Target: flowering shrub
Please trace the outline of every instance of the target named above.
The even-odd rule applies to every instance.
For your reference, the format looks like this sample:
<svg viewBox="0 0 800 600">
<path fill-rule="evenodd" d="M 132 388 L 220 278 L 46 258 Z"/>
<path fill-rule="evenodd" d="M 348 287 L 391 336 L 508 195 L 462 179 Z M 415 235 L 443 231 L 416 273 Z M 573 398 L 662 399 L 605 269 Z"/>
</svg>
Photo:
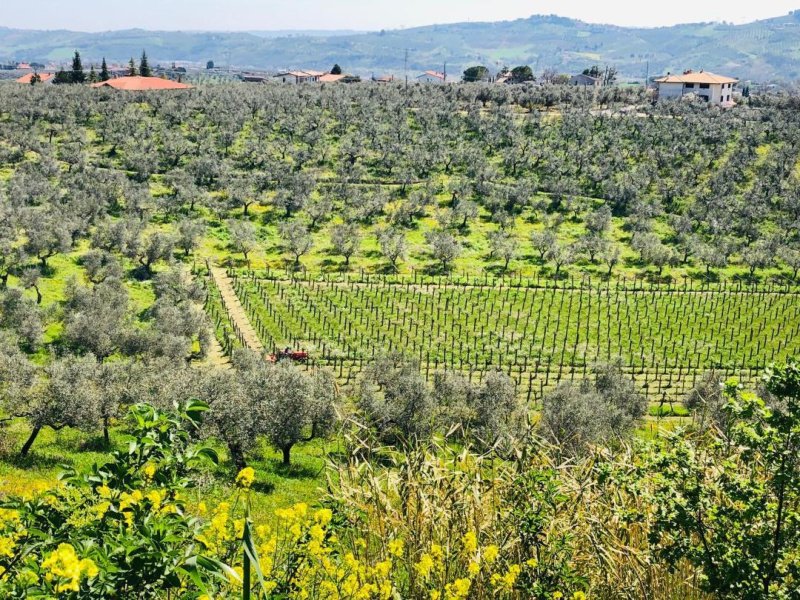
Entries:
<svg viewBox="0 0 800 600">
<path fill-rule="evenodd" d="M 191 446 L 189 431 L 197 425 L 206 405 L 192 401 L 175 413 L 163 413 L 149 406 L 139 405 L 131 409 L 127 422 L 134 437 L 124 452 L 114 452 L 109 462 L 83 478 L 68 472 L 64 477 L 64 484 L 52 491 L 32 497 L 7 499 L 0 504 L 0 597 L 117 598 L 154 597 L 168 589 L 185 593 L 206 588 L 205 580 L 225 572 L 225 568 L 213 559 L 202 556 L 203 546 L 198 540 L 204 525 L 186 512 L 181 491 L 192 484 L 187 474 L 200 458 L 216 459 L 210 450 Z"/>
</svg>

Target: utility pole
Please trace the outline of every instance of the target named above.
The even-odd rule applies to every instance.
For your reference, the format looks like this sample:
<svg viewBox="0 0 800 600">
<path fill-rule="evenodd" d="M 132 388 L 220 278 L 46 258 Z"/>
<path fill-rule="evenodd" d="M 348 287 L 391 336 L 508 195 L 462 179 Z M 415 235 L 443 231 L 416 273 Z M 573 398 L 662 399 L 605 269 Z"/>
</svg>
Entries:
<svg viewBox="0 0 800 600">
<path fill-rule="evenodd" d="M 405 85 L 407 88 L 408 84 L 408 62 L 409 50 L 407 47 L 405 50 L 404 66 L 405 80 Z"/>
</svg>

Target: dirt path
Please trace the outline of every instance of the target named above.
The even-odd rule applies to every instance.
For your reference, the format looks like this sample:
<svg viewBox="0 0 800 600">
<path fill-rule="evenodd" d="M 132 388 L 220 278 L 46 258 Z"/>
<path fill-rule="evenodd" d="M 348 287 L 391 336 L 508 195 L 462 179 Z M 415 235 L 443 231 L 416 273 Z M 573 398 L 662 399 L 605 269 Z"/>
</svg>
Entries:
<svg viewBox="0 0 800 600">
<path fill-rule="evenodd" d="M 226 356 L 222 347 L 212 330 L 210 333 L 209 346 L 205 357 L 201 360 L 197 360 L 192 365 L 198 368 L 215 367 L 230 368 L 230 358 Z"/>
<path fill-rule="evenodd" d="M 245 345 L 251 350 L 260 354 L 264 354 L 264 348 L 253 327 L 233 288 L 231 281 L 224 269 L 217 267 L 211 267 L 211 275 L 215 284 L 220 291 L 221 297 L 229 316 L 232 321 L 236 325 L 243 336 Z"/>
</svg>

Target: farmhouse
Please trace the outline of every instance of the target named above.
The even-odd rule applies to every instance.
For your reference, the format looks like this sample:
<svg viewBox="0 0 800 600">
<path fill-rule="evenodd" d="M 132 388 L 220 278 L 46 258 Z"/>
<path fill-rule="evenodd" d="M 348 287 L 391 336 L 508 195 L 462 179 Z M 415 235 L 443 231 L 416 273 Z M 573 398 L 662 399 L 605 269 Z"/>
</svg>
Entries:
<svg viewBox="0 0 800 600">
<path fill-rule="evenodd" d="M 447 78 L 447 74 L 439 72 L 433 71 L 426 71 L 417 77 L 417 81 L 423 83 L 429 83 L 444 84 Z"/>
<path fill-rule="evenodd" d="M 106 87 L 110 87 L 118 90 L 135 91 L 166 90 L 190 89 L 192 86 L 174 81 L 155 77 L 128 76 L 126 77 L 113 78 L 107 81 L 95 83 L 90 86 L 95 88 Z"/>
<path fill-rule="evenodd" d="M 312 83 L 319 82 L 321 77 L 326 73 L 310 70 L 295 70 L 281 72 L 272 77 L 273 79 L 281 83 L 301 84 L 302 83 Z"/>
<path fill-rule="evenodd" d="M 581 86 L 588 87 L 602 87 L 602 78 L 589 75 L 581 73 L 570 78 L 571 85 Z"/>
<path fill-rule="evenodd" d="M 658 99 L 670 99 L 679 98 L 692 93 L 710 103 L 722 106 L 730 106 L 734 104 L 732 97 L 733 86 L 738 83 L 737 79 L 704 71 L 696 72 L 689 70 L 680 75 L 668 75 L 654 80 L 658 87 Z"/>
</svg>

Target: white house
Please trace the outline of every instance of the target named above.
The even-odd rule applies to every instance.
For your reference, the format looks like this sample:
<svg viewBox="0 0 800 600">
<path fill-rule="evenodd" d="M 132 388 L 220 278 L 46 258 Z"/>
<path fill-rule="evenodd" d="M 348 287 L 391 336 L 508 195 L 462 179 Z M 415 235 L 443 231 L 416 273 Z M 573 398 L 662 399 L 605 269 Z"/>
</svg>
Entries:
<svg viewBox="0 0 800 600">
<path fill-rule="evenodd" d="M 718 75 L 706 71 L 694 72 L 690 70 L 680 75 L 668 75 L 655 80 L 658 87 L 658 99 L 669 99 L 680 98 L 692 93 L 710 103 L 722 106 L 730 106 L 734 104 L 732 97 L 734 87 L 738 80 L 730 77 Z"/>
<path fill-rule="evenodd" d="M 570 78 L 571 85 L 589 87 L 600 87 L 603 81 L 601 77 L 595 77 L 585 74 L 581 73 Z"/>
<path fill-rule="evenodd" d="M 447 75 L 444 73 L 433 71 L 426 71 L 417 77 L 417 81 L 423 83 L 429 83 L 444 84 L 446 81 Z"/>
<path fill-rule="evenodd" d="M 301 84 L 302 83 L 315 83 L 320 81 L 320 79 L 325 73 L 317 71 L 307 70 L 296 70 L 290 71 L 281 72 L 272 77 L 273 79 L 281 83 Z"/>
</svg>

